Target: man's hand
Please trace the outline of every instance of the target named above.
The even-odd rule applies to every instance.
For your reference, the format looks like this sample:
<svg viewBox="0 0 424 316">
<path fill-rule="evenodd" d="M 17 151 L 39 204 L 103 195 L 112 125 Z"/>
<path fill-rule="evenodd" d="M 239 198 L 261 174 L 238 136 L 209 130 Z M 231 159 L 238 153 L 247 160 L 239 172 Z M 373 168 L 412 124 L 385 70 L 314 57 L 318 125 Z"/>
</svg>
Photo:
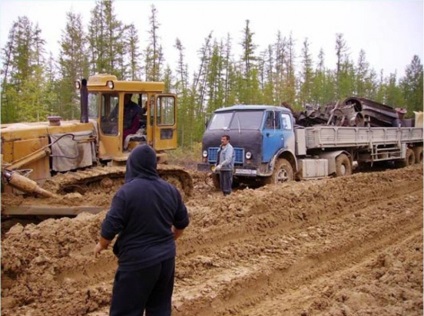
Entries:
<svg viewBox="0 0 424 316">
<path fill-rule="evenodd" d="M 184 229 L 178 229 L 173 226 L 171 227 L 173 228 L 171 228 L 174 235 L 174 240 L 177 240 L 183 233 Z"/>
<path fill-rule="evenodd" d="M 111 241 L 106 239 L 102 237 L 100 237 L 100 239 L 98 243 L 96 245 L 94 249 L 94 254 L 96 258 L 100 252 L 107 248 Z"/>
<path fill-rule="evenodd" d="M 104 248 L 102 246 L 100 242 L 99 242 L 95 245 L 94 252 L 95 257 L 97 257 Z"/>
<path fill-rule="evenodd" d="M 215 170 L 216 172 L 221 170 L 222 166 L 223 165 L 218 164 L 215 168 Z"/>
</svg>

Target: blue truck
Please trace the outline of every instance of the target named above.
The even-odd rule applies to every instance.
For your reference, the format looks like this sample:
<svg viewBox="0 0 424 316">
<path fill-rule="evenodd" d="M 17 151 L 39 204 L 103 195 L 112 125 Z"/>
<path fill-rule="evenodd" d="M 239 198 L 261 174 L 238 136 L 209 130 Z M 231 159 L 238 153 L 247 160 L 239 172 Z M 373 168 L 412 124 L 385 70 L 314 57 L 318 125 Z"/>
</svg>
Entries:
<svg viewBox="0 0 424 316">
<path fill-rule="evenodd" d="M 398 166 L 405 166 L 416 163 L 422 163 L 423 155 L 423 127 L 350 127 L 319 125 L 307 127 L 297 125 L 290 108 L 268 105 L 236 105 L 216 110 L 208 123 L 202 139 L 202 162 L 198 164 L 198 171 L 209 171 L 217 188 L 219 187 L 219 173 L 213 171 L 217 161 L 217 156 L 221 135 L 229 135 L 235 152 L 235 161 L 233 177 L 234 186 L 241 184 L 252 186 L 271 184 L 295 180 L 324 178 L 330 176 L 343 176 L 352 174 L 353 164 L 373 166 L 376 162 L 389 161 Z"/>
</svg>

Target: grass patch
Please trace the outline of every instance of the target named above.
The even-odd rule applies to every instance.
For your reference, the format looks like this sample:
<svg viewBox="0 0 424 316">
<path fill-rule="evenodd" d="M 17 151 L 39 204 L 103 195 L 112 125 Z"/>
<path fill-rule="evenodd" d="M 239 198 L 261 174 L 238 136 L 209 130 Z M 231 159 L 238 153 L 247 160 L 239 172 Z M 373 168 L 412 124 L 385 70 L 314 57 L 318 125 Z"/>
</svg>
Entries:
<svg viewBox="0 0 424 316">
<path fill-rule="evenodd" d="M 197 163 L 201 163 L 201 150 L 202 146 L 201 142 L 192 144 L 191 146 L 187 146 L 176 148 L 178 149 L 168 151 L 168 160 L 170 164 L 173 164 L 195 169 L 197 168 Z"/>
</svg>

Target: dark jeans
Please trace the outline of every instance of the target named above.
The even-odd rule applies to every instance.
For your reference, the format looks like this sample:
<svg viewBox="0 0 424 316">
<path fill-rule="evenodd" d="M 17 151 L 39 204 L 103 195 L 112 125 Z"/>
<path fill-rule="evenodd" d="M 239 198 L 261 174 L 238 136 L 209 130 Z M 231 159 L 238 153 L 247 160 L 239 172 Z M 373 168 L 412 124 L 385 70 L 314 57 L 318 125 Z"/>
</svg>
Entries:
<svg viewBox="0 0 424 316">
<path fill-rule="evenodd" d="M 147 316 L 167 316 L 171 315 L 171 302 L 174 284 L 175 258 L 172 258 L 154 266 L 135 271 L 117 271 L 115 276 L 110 313 L 111 316 L 141 316 L 145 310 Z"/>
<path fill-rule="evenodd" d="M 221 170 L 220 173 L 220 187 L 224 195 L 230 194 L 232 190 L 232 171 L 230 170 Z"/>
</svg>

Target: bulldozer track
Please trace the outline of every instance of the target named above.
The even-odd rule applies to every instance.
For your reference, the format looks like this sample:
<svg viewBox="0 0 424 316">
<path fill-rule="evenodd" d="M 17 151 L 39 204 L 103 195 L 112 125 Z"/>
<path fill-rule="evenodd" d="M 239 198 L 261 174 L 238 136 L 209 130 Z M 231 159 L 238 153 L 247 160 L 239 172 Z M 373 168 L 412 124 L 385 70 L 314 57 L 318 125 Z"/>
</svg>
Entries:
<svg viewBox="0 0 424 316">
<path fill-rule="evenodd" d="M 43 187 L 45 189 L 54 193 L 61 195 L 73 192 L 77 192 L 83 195 L 89 192 L 93 186 L 99 186 L 104 189 L 112 189 L 114 191 L 123 184 L 125 175 L 125 166 L 114 166 L 112 167 L 96 167 L 84 170 L 83 171 L 69 172 L 62 174 L 58 174 L 47 180 Z M 160 177 L 178 188 L 184 199 L 191 195 L 193 187 L 192 180 L 190 174 L 180 167 L 175 166 L 158 164 L 158 173 Z"/>
<path fill-rule="evenodd" d="M 54 194 L 50 197 L 46 198 L 41 198 L 36 195 L 20 196 L 9 195 L 5 196 L 2 193 L 2 224 L 7 220 L 12 220 L 17 216 L 25 221 L 31 217 L 35 217 L 35 222 L 39 222 L 40 216 L 47 217 L 75 216 L 83 212 L 88 212 L 94 214 L 98 213 L 107 208 L 110 204 L 110 199 L 124 183 L 125 179 L 125 166 L 100 166 L 77 171 L 57 174 L 45 181 L 42 189 Z M 193 181 L 191 175 L 181 167 L 170 165 L 158 164 L 157 169 L 159 175 L 162 179 L 175 186 L 179 191 L 183 199 L 187 201 L 192 194 L 193 188 Z M 106 194 L 108 198 L 103 198 Z"/>
<path fill-rule="evenodd" d="M 114 179 L 123 179 L 125 175 L 125 167 L 120 166 L 118 167 L 96 167 L 88 169 L 81 171 L 81 170 L 74 172 L 69 172 L 62 174 L 58 174 L 47 180 L 43 187 L 45 189 L 54 193 L 59 194 L 64 194 L 69 193 L 76 190 L 78 191 L 78 187 L 88 186 L 92 184 L 98 183 L 107 178 Z"/>
</svg>

